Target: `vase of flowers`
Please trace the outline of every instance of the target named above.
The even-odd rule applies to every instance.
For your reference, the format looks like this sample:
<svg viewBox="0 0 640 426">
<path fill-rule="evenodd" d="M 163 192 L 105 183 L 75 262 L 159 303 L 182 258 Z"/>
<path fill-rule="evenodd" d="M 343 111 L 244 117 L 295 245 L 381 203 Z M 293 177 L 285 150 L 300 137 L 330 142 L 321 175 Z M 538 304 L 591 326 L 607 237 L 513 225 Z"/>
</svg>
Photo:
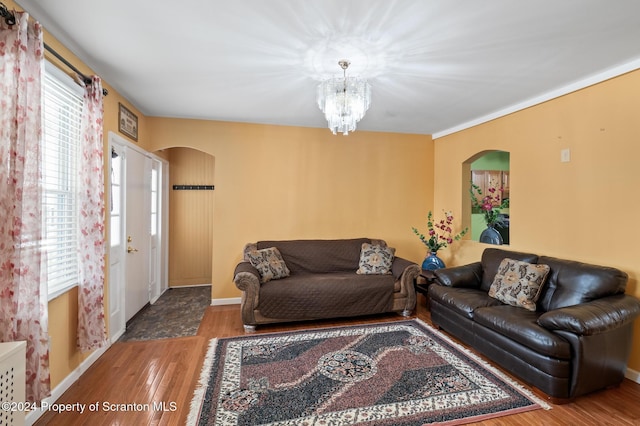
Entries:
<svg viewBox="0 0 640 426">
<path fill-rule="evenodd" d="M 413 231 L 425 245 L 427 249 L 427 255 L 422 264 L 422 269 L 431 270 L 439 269 L 445 267 L 444 262 L 437 256 L 437 252 L 441 249 L 446 247 L 454 242 L 460 240 L 468 231 L 468 227 L 457 234 L 453 235 L 452 225 L 454 218 L 451 212 L 444 212 L 445 218 L 435 222 L 433 218 L 433 213 L 429 210 L 427 224 L 427 237 L 416 228 L 412 227 Z"/>
<path fill-rule="evenodd" d="M 499 245 L 503 245 L 503 239 L 496 227 L 505 227 L 504 217 L 501 213 L 501 209 L 509 207 L 509 200 L 502 197 L 502 188 L 498 188 L 494 186 L 490 186 L 484 194 L 480 187 L 471 182 L 470 192 L 472 204 L 472 212 L 479 212 L 483 213 L 487 228 L 482 231 L 479 240 L 484 243 Z"/>
</svg>

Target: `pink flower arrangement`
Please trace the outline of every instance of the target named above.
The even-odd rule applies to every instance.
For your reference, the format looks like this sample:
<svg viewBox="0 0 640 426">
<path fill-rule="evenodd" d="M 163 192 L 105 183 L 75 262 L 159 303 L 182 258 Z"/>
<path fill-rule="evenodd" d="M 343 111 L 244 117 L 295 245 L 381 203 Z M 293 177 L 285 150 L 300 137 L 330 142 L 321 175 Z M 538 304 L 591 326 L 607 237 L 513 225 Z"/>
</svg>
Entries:
<svg viewBox="0 0 640 426">
<path fill-rule="evenodd" d="M 450 244 L 461 239 L 468 231 L 467 227 L 459 233 L 454 235 L 453 232 L 452 225 L 454 218 L 451 212 L 444 212 L 446 218 L 434 223 L 432 211 L 429 211 L 427 224 L 428 232 L 428 237 L 422 234 L 419 230 L 412 226 L 413 231 L 425 245 L 431 253 L 436 253 L 440 248 L 445 248 Z"/>
<path fill-rule="evenodd" d="M 503 219 L 500 213 L 500 209 L 509 207 L 509 200 L 501 197 L 502 188 L 491 187 L 487 188 L 487 194 L 484 195 L 480 187 L 471 182 L 470 194 L 474 211 L 479 211 L 483 213 L 487 226 L 503 226 Z"/>
</svg>

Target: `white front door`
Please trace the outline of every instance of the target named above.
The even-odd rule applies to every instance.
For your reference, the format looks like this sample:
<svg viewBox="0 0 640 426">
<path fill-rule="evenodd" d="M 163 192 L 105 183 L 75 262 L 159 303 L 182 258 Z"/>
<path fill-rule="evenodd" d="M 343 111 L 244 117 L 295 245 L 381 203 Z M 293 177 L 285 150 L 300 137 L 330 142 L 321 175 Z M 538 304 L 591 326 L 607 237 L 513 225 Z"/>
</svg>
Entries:
<svg viewBox="0 0 640 426">
<path fill-rule="evenodd" d="M 166 186 L 166 165 L 156 157 L 137 148 L 111 132 L 109 138 L 111 148 L 110 195 L 110 228 L 109 295 L 110 336 L 112 341 L 116 340 L 125 332 L 126 324 L 140 309 L 150 302 L 154 302 L 165 288 L 166 275 L 163 266 L 166 254 L 166 234 L 163 230 L 165 226 L 166 218 L 164 203 Z"/>
<path fill-rule="evenodd" d="M 125 269 L 126 277 L 125 287 L 126 291 L 125 306 L 125 314 L 127 322 L 131 318 L 150 301 L 150 293 L 151 217 L 150 207 L 151 201 L 151 159 L 136 150 L 126 149 L 125 154 L 125 205 L 126 265 Z"/>
</svg>

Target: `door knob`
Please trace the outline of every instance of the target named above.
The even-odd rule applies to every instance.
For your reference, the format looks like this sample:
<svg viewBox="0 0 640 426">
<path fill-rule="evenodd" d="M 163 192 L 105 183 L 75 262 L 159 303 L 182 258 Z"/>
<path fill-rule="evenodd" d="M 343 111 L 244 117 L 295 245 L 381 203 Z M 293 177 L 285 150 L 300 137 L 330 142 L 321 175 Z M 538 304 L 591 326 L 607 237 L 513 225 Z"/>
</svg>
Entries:
<svg viewBox="0 0 640 426">
<path fill-rule="evenodd" d="M 138 252 L 138 249 L 133 248 L 130 246 L 128 246 L 127 249 L 127 253 Z"/>
</svg>

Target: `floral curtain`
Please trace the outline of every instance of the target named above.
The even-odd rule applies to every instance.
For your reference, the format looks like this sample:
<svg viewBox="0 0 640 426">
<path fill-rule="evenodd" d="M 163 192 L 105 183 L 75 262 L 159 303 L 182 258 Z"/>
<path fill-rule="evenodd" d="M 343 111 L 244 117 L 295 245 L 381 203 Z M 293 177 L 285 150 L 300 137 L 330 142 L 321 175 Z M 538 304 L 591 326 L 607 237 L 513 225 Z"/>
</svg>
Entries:
<svg viewBox="0 0 640 426">
<path fill-rule="evenodd" d="M 84 104 L 82 118 L 82 134 L 81 163 L 79 167 L 78 203 L 79 209 L 79 260 L 78 323 L 77 346 L 84 351 L 89 351 L 100 347 L 107 343 L 104 314 L 103 293 L 105 275 L 104 271 L 105 241 L 104 231 L 105 215 L 103 163 L 103 95 L 100 77 L 94 76 L 90 85 L 85 86 Z"/>
<path fill-rule="evenodd" d="M 32 402 L 39 401 L 50 395 L 47 284 L 41 267 L 42 255 L 40 247 L 41 233 L 40 146 L 42 132 L 41 123 L 41 83 L 43 64 L 43 44 L 42 29 L 38 23 L 30 21 L 27 13 L 15 12 L 16 24 L 10 26 L 0 19 L 0 342 L 23 340 L 27 341 L 26 376 L 27 400 Z"/>
</svg>

